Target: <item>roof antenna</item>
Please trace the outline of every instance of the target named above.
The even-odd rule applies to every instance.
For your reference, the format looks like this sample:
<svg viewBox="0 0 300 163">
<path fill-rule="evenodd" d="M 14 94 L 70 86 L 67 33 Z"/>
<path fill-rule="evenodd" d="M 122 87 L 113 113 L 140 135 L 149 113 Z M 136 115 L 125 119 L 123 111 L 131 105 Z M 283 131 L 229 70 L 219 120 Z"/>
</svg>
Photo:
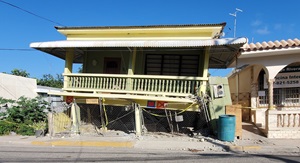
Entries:
<svg viewBox="0 0 300 163">
<path fill-rule="evenodd" d="M 234 39 L 236 36 L 236 24 L 237 12 L 244 12 L 240 9 L 236 8 L 236 10 L 234 14 L 230 13 L 228 14 L 230 15 L 234 17 L 235 17 L 234 22 Z"/>
</svg>

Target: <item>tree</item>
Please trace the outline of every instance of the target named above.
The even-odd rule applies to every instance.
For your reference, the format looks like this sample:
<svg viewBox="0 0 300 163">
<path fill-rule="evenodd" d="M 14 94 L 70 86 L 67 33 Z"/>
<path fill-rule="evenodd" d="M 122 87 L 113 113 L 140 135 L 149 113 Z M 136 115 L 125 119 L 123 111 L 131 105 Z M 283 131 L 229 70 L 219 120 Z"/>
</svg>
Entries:
<svg viewBox="0 0 300 163">
<path fill-rule="evenodd" d="M 24 77 L 28 77 L 31 75 L 29 73 L 24 70 L 20 69 L 13 69 L 11 72 L 12 75 L 20 76 Z"/>
<path fill-rule="evenodd" d="M 42 78 L 41 79 L 37 79 L 37 84 L 43 86 L 53 87 L 58 88 L 62 88 L 63 86 L 63 76 L 60 74 L 56 74 L 56 77 L 52 76 L 54 75 L 48 74 L 44 74 Z M 29 73 L 24 70 L 20 69 L 13 69 L 11 72 L 12 75 L 20 76 L 25 77 L 29 77 L 30 75 Z M 79 70 L 80 72 L 80 69 Z"/>
<path fill-rule="evenodd" d="M 63 86 L 63 76 L 60 74 L 56 74 L 56 78 L 54 77 L 50 74 L 45 74 L 41 79 L 37 79 L 37 84 L 42 86 L 46 86 L 58 88 L 62 88 Z"/>
</svg>

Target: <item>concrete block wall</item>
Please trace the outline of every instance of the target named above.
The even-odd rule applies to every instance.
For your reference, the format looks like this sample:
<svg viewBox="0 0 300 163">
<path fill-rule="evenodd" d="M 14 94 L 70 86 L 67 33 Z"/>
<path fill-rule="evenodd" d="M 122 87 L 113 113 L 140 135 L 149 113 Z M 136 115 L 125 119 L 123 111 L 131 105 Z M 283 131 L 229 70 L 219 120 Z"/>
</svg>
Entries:
<svg viewBox="0 0 300 163">
<path fill-rule="evenodd" d="M 258 109 L 251 109 L 251 122 L 255 124 L 257 125 L 255 126 L 261 127 L 266 125 L 266 117 L 265 119 L 266 115 L 265 113 L 267 109 L 265 108 L 260 108 Z"/>
<path fill-rule="evenodd" d="M 269 138 L 274 138 L 289 139 L 300 139 L 300 131 L 299 129 L 297 130 L 269 130 L 267 136 Z"/>
</svg>

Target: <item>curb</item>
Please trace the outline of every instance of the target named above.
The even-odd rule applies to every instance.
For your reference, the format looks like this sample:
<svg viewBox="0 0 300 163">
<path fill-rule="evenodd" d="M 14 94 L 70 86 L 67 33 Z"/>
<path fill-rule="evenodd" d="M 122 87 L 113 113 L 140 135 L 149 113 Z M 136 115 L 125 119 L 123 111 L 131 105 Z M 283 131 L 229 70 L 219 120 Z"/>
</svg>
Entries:
<svg viewBox="0 0 300 163">
<path fill-rule="evenodd" d="M 32 140 L 31 145 L 44 146 L 78 146 L 95 147 L 116 147 L 133 148 L 134 146 L 134 142 L 127 141 L 125 142 L 120 142 L 112 141 L 114 142 L 102 141 L 52 141 L 48 142 L 40 141 L 33 141 Z"/>
<path fill-rule="evenodd" d="M 228 146 L 229 148 L 229 150 L 236 151 L 255 151 L 260 150 L 263 148 L 260 146 Z"/>
</svg>

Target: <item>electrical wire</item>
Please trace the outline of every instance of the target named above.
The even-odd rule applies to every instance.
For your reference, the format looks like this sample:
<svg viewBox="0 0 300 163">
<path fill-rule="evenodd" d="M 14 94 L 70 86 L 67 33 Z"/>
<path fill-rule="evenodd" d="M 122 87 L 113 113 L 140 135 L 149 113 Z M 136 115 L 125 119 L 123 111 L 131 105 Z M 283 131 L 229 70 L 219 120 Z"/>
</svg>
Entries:
<svg viewBox="0 0 300 163">
<path fill-rule="evenodd" d="M 158 117 L 167 117 L 165 115 L 161 115 L 153 113 L 152 113 L 148 111 L 144 108 L 142 108 L 142 110 L 151 115 Z M 179 115 L 188 110 L 191 106 L 195 104 L 196 103 L 191 103 L 189 106 L 177 113 Z"/>
<path fill-rule="evenodd" d="M 62 26 L 65 26 L 63 25 L 62 24 L 49 19 L 39 15 L 27 10 L 15 5 L 5 1 L 1 0 L 0 1 L 1 2 L 5 4 L 18 9 L 29 14 L 39 18 L 55 24 Z"/>
<path fill-rule="evenodd" d="M 15 48 L 0 48 L 0 51 L 33 51 L 36 49 L 25 49 L 19 48 L 21 49 Z"/>
</svg>

